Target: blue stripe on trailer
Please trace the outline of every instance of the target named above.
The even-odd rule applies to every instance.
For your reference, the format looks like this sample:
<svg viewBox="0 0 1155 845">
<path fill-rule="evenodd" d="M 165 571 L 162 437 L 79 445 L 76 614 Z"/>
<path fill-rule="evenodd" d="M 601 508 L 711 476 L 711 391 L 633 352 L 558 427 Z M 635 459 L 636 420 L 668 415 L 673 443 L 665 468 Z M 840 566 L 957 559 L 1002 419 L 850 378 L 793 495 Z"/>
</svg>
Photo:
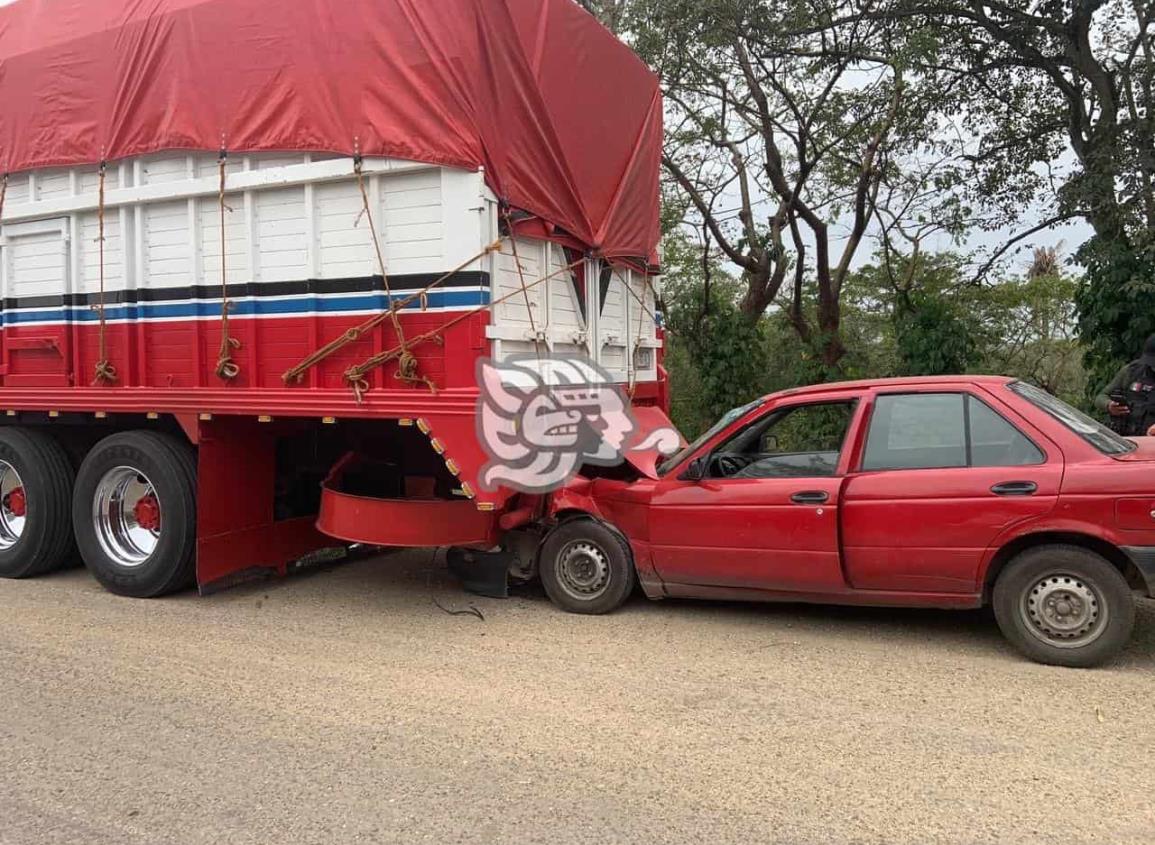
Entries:
<svg viewBox="0 0 1155 845">
<path fill-rule="evenodd" d="M 383 293 L 335 297 L 261 298 L 232 301 L 230 315 L 234 317 L 306 314 L 337 314 L 349 312 L 384 310 L 389 307 L 390 298 Z M 221 306 L 219 300 L 167 304 L 163 303 L 107 306 L 104 310 L 106 320 L 113 321 L 188 318 L 210 318 L 220 315 Z M 99 312 L 90 306 L 36 310 L 5 310 L 0 318 L 5 325 L 15 325 L 23 323 L 74 322 L 90 323 L 99 321 Z M 434 290 L 427 293 L 428 306 L 432 309 L 466 309 L 488 305 L 491 297 L 486 290 Z M 419 299 L 404 306 L 403 311 L 419 311 L 422 306 Z M 396 295 L 398 301 L 406 296 Z"/>
</svg>

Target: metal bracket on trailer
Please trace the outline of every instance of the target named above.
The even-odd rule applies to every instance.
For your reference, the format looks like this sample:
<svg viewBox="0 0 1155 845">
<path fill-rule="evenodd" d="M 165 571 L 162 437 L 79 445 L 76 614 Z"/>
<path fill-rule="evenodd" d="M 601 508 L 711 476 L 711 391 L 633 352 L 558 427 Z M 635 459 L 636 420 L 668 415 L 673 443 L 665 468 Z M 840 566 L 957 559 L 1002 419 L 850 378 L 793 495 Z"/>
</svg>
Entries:
<svg viewBox="0 0 1155 845">
<path fill-rule="evenodd" d="M 484 552 L 460 548 L 450 548 L 447 553 L 447 563 L 450 573 L 461 581 L 463 589 L 467 592 L 490 598 L 509 598 L 509 569 L 516 559 L 514 554 L 506 551 Z"/>
</svg>

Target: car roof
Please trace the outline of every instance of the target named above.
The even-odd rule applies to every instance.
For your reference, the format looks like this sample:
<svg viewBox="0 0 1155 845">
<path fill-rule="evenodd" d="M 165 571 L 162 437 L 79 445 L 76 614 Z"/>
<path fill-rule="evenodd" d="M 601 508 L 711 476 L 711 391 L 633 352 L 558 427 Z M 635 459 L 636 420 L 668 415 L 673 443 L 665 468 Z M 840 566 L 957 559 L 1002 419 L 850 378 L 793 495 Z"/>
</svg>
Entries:
<svg viewBox="0 0 1155 845">
<path fill-rule="evenodd" d="M 988 385 L 1004 385 L 1017 380 L 1011 377 L 984 375 L 945 375 L 941 376 L 924 376 L 885 378 L 825 383 L 790 389 L 771 394 L 766 399 L 801 395 L 851 392 L 890 387 L 908 387 L 951 386 L 983 384 Z"/>
</svg>

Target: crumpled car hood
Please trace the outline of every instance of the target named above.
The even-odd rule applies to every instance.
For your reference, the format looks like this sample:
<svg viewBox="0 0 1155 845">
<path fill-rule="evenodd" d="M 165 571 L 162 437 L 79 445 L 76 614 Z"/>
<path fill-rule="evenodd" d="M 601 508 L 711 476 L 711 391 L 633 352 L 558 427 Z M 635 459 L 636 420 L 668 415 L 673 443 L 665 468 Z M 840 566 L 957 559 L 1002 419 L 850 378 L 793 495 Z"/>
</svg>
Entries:
<svg viewBox="0 0 1155 845">
<path fill-rule="evenodd" d="M 635 406 L 632 410 L 637 427 L 630 441 L 630 446 L 624 453 L 625 460 L 646 478 L 658 479 L 657 465 L 675 450 L 682 448 L 687 443 L 684 438 L 661 408 L 650 406 Z"/>
</svg>

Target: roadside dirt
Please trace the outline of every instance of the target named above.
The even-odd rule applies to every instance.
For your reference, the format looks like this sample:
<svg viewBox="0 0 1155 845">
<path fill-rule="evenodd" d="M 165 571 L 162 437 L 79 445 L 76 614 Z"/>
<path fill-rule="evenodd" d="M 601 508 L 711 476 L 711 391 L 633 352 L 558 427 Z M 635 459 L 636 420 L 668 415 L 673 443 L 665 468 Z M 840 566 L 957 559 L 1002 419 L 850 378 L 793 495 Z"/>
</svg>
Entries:
<svg viewBox="0 0 1155 845">
<path fill-rule="evenodd" d="M 600 619 L 565 615 L 534 595 L 503 601 L 467 598 L 423 551 L 396 554 L 277 582 L 248 585 L 220 595 L 139 602 L 106 595 L 82 570 L 26 582 L 0 582 L 0 843 L 452 843 L 704 842 L 815 843 L 1151 843 L 1155 832 L 1155 604 L 1141 607 L 1135 641 L 1120 661 L 1106 670 L 1080 671 L 1036 666 L 1009 650 L 987 614 L 632 601 L 623 611 Z M 486 617 L 450 616 L 434 605 L 434 598 L 450 610 L 475 605 Z"/>
</svg>

